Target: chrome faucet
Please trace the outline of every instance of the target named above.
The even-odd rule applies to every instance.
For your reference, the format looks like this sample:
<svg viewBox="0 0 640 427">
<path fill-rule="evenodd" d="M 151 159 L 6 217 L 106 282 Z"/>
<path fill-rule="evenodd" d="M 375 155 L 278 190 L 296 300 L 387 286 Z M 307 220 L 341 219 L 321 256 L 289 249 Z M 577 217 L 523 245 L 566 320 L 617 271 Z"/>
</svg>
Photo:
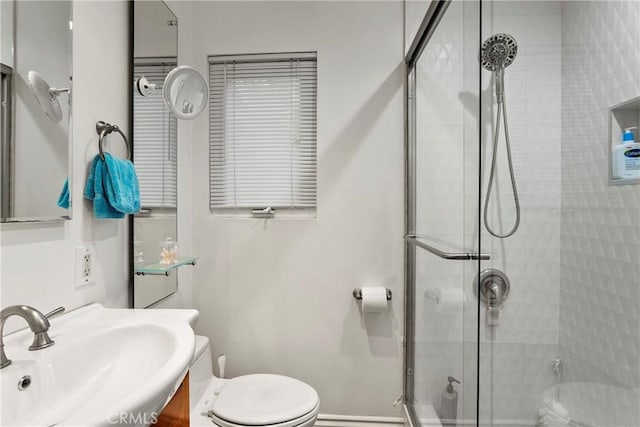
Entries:
<svg viewBox="0 0 640 427">
<path fill-rule="evenodd" d="M 488 326 L 497 326 L 500 322 L 500 313 L 510 291 L 510 283 L 506 274 L 499 270 L 490 268 L 484 270 L 478 275 L 474 281 L 474 292 L 486 306 L 486 322 Z"/>
<path fill-rule="evenodd" d="M 11 360 L 7 358 L 4 348 L 3 335 L 3 331 L 6 320 L 11 316 L 16 315 L 25 319 L 34 335 L 33 343 L 27 348 L 32 351 L 46 348 L 54 344 L 54 341 L 49 337 L 47 332 L 50 326 L 47 316 L 36 309 L 32 307 L 24 305 L 14 305 L 6 308 L 0 311 L 0 370 L 11 364 Z M 54 315 L 59 313 L 65 309 L 56 309 L 48 315 Z"/>
</svg>

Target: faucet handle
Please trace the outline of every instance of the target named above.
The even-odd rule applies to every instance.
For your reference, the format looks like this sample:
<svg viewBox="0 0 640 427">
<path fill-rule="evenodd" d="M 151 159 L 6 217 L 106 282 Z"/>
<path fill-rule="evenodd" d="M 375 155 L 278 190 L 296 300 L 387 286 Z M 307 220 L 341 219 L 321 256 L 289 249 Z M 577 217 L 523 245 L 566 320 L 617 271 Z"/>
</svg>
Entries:
<svg viewBox="0 0 640 427">
<path fill-rule="evenodd" d="M 46 331 L 42 331 L 44 332 L 39 332 L 34 334 L 34 338 L 32 344 L 27 348 L 31 351 L 43 349 L 51 346 L 56 342 L 51 339 Z"/>
<path fill-rule="evenodd" d="M 65 307 L 61 306 L 57 308 L 46 314 L 45 313 L 45 317 L 50 318 L 54 317 L 61 314 L 65 311 Z"/>
<path fill-rule="evenodd" d="M 31 345 L 28 349 L 31 351 L 43 349 L 51 346 L 56 342 L 50 338 L 46 330 L 44 331 L 35 333 L 33 341 Z M 61 314 L 65 311 L 65 307 L 61 306 L 44 315 L 48 319 L 56 316 Z"/>
<path fill-rule="evenodd" d="M 43 349 L 51 346 L 56 342 L 51 339 L 46 331 L 34 333 L 34 338 L 32 343 L 29 349 L 31 351 Z M 65 311 L 65 307 L 61 306 L 44 315 L 48 319 L 56 316 L 61 314 Z"/>
</svg>

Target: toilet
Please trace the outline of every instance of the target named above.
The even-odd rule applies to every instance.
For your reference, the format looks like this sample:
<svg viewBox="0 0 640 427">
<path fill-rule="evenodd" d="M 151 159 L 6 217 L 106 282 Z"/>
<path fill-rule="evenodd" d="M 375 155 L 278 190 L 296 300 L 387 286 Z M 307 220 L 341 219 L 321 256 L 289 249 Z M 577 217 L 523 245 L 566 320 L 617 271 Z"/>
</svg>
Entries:
<svg viewBox="0 0 640 427">
<path fill-rule="evenodd" d="M 211 350 L 208 337 L 196 335 L 195 351 L 189 371 L 190 426 L 245 427 L 308 427 L 313 426 L 319 412 L 319 398 L 315 390 L 304 382 L 285 376 L 269 374 L 252 374 L 229 379 L 220 379 L 213 375 Z"/>
<path fill-rule="evenodd" d="M 566 382 L 557 384 L 543 392 L 541 402 L 538 409 L 538 426 L 542 427 L 553 426 L 581 427 L 604 426 L 640 426 L 637 404 L 640 398 L 640 390 L 636 388 L 629 388 L 608 384 L 592 382 Z"/>
</svg>

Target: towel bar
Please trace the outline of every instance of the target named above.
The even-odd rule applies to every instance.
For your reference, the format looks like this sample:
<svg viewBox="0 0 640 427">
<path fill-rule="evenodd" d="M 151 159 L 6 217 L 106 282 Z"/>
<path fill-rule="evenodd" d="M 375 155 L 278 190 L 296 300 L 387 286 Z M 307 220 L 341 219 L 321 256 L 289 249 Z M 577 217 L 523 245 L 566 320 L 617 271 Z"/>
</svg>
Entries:
<svg viewBox="0 0 640 427">
<path fill-rule="evenodd" d="M 100 157 L 103 161 L 105 159 L 104 155 L 103 146 L 103 140 L 105 136 L 113 132 L 119 133 L 125 143 L 127 150 L 127 158 L 131 160 L 131 152 L 128 140 L 124 134 L 117 125 L 112 125 L 103 121 L 98 121 L 96 124 L 96 131 L 99 136 L 99 151 Z"/>
<path fill-rule="evenodd" d="M 426 243 L 419 241 L 420 236 L 413 234 L 408 234 L 404 236 L 404 240 L 408 243 L 412 244 L 425 250 L 441 258 L 449 260 L 488 260 L 492 257 L 488 254 L 466 253 L 468 252 L 460 253 L 451 253 L 445 252 L 430 245 Z"/>
</svg>

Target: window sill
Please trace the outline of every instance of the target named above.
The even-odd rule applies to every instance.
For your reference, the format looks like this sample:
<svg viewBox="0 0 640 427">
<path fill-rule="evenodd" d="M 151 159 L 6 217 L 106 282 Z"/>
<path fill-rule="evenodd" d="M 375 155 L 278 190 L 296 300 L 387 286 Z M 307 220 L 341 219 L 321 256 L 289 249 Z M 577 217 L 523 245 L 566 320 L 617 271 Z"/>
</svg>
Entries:
<svg viewBox="0 0 640 427">
<path fill-rule="evenodd" d="M 290 220 L 315 220 L 317 217 L 317 213 L 315 208 L 309 209 L 291 209 L 275 208 L 276 212 L 274 216 L 269 218 L 265 218 L 257 217 L 252 214 L 252 209 L 234 209 L 210 211 L 210 218 L 215 219 L 226 219 L 253 220 L 257 221 Z"/>
</svg>

